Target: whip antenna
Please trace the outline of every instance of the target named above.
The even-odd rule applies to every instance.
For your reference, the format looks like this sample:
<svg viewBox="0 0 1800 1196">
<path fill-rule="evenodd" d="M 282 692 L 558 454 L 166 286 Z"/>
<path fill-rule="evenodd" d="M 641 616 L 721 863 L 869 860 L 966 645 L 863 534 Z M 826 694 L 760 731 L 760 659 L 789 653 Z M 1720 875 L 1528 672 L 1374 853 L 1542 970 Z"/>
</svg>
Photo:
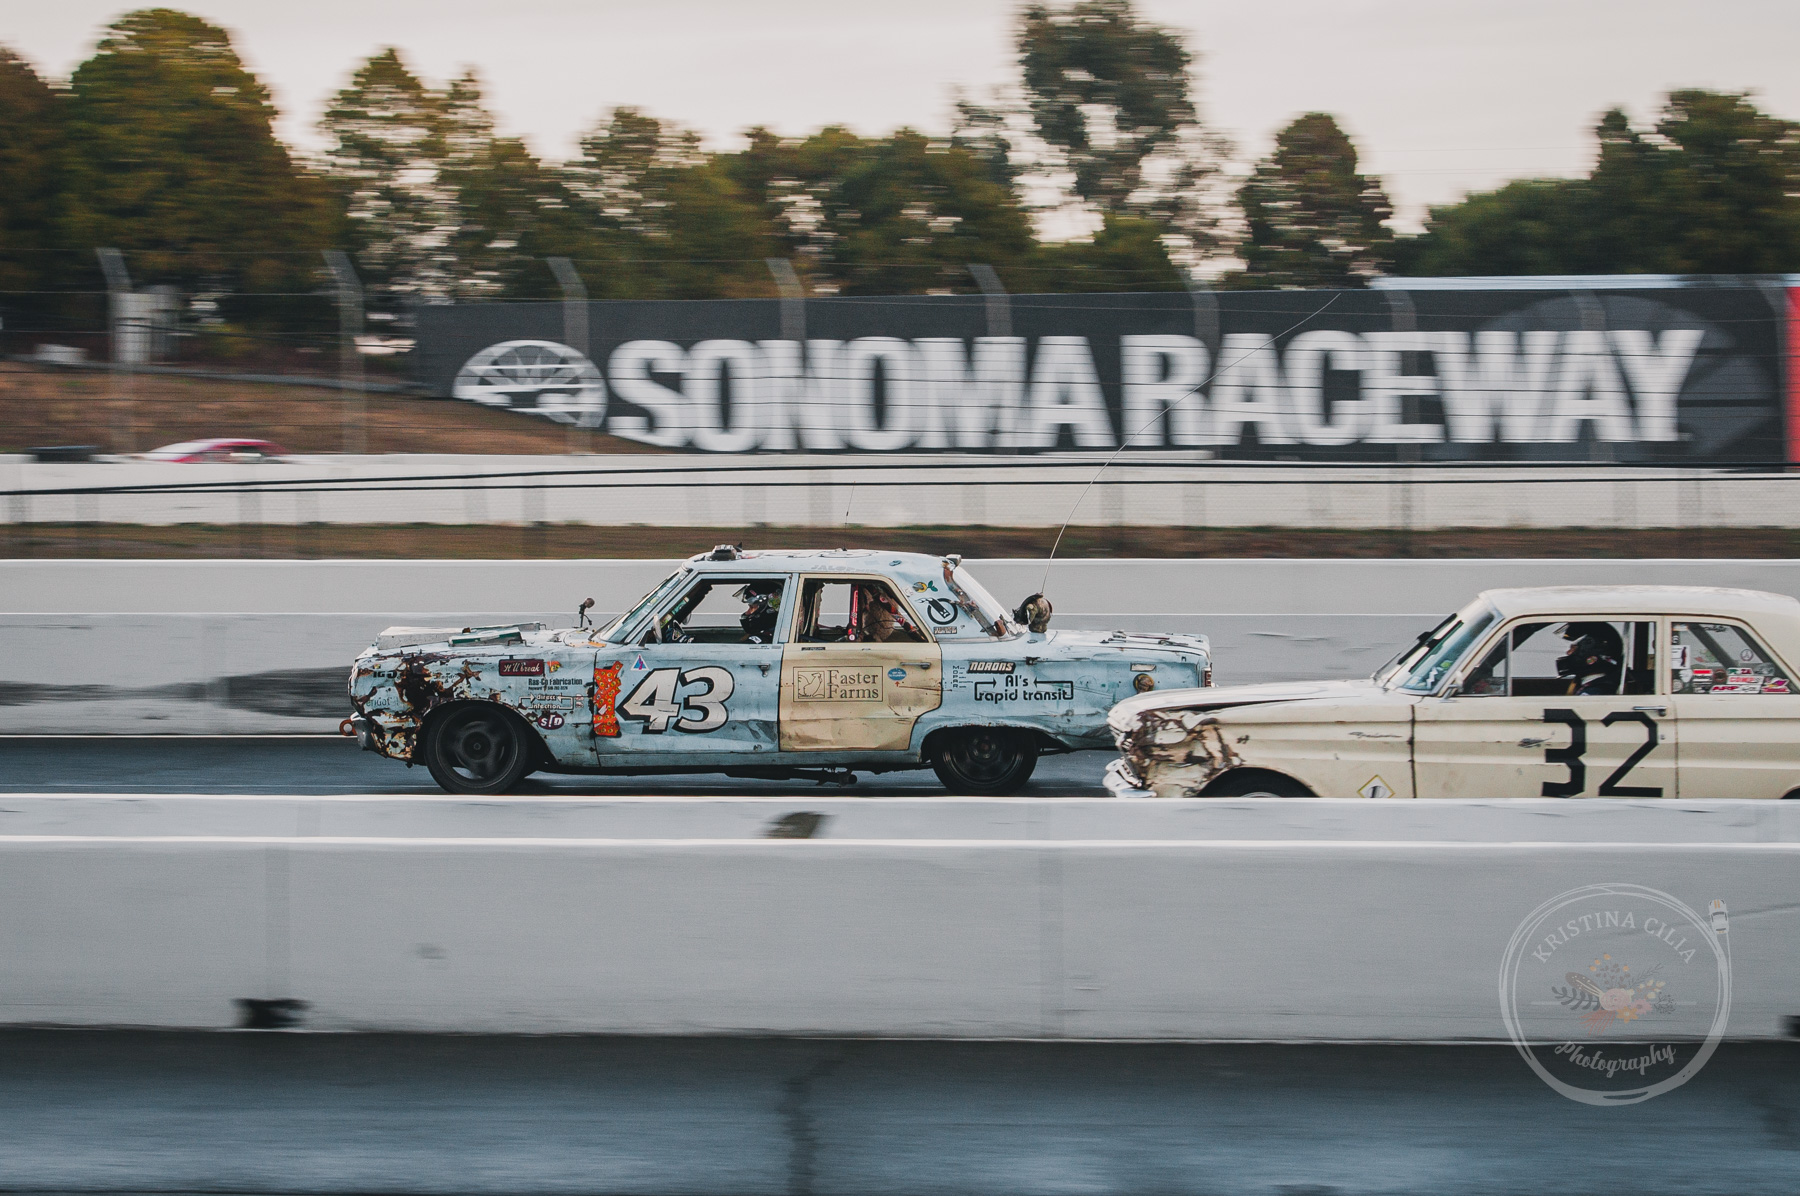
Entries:
<svg viewBox="0 0 1800 1196">
<path fill-rule="evenodd" d="M 1098 481 L 1103 473 L 1130 444 L 1134 438 L 1199 392 L 1205 386 L 1228 369 L 1260 350 L 1261 346 L 1249 350 L 1228 362 L 1222 364 L 1173 402 L 1168 404 L 1137 429 L 1122 437 L 1120 446 L 1104 460 L 1077 498 L 1058 533 L 1049 556 L 1039 589 L 1040 593 L 1046 590 L 1049 571 L 1066 530 L 1087 494 Z M 1332 305 L 1343 292 L 1336 292 L 1319 308 L 1276 335 L 1271 341 L 1271 345 L 1316 318 Z"/>
</svg>

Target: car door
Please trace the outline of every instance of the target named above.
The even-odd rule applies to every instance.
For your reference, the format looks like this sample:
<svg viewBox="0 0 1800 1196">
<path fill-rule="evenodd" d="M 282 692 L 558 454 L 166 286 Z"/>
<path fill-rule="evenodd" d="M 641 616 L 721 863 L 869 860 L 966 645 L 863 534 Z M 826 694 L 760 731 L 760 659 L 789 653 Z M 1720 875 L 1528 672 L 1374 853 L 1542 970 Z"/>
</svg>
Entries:
<svg viewBox="0 0 1800 1196">
<path fill-rule="evenodd" d="M 1535 615 L 1509 622 L 1469 658 L 1476 662 L 1441 695 L 1423 697 L 1414 708 L 1414 779 L 1419 797 L 1673 797 L 1676 792 L 1676 722 L 1669 717 L 1669 699 L 1659 693 L 1660 620 L 1597 617 L 1565 618 Z M 1581 677 L 1572 673 L 1572 652 L 1586 641 L 1563 638 L 1567 629 L 1608 627 L 1618 646 L 1614 667 Z"/>
<path fill-rule="evenodd" d="M 626 647 L 602 650 L 594 665 L 594 744 L 602 766 L 630 756 L 634 762 L 682 764 L 713 756 L 773 755 L 778 749 L 778 693 L 781 653 L 779 612 L 790 602 L 791 576 L 781 573 L 700 571 L 662 602 Z M 776 617 L 758 619 L 772 600 Z"/>
<path fill-rule="evenodd" d="M 1672 705 L 1680 727 L 1679 790 L 1682 798 L 1779 798 L 1800 787 L 1800 701 L 1796 701 L 1793 674 L 1747 625 L 1728 619 L 1672 618 L 1669 672 Z"/>
<path fill-rule="evenodd" d="M 884 577 L 825 574 L 800 577 L 790 639 L 782 650 L 780 693 L 780 743 L 782 751 L 907 751 L 919 717 L 942 704 L 942 652 L 917 612 Z"/>
</svg>

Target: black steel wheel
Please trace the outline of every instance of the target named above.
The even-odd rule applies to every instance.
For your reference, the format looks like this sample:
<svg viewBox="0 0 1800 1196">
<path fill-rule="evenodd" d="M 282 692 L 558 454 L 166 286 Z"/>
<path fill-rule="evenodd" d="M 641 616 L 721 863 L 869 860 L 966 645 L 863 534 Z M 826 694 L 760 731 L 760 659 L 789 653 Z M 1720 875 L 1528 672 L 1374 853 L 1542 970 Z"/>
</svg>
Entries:
<svg viewBox="0 0 1800 1196">
<path fill-rule="evenodd" d="M 483 702 L 460 706 L 433 720 L 428 727 L 424 745 L 425 762 L 433 778 L 449 793 L 490 795 L 507 793 L 532 770 L 532 745 L 530 733 L 512 712 Z"/>
<path fill-rule="evenodd" d="M 1005 728 L 965 728 L 947 733 L 937 746 L 932 763 L 934 770 L 942 783 L 951 793 L 969 795 L 1001 795 L 1013 793 L 1023 787 L 1033 773 L 1038 755 L 1036 746 L 1027 733 Z"/>
<path fill-rule="evenodd" d="M 1208 797 L 1275 798 L 1310 798 L 1315 796 L 1312 791 L 1295 779 L 1276 772 L 1256 769 L 1239 769 L 1227 773 L 1206 788 L 1201 796 Z"/>
</svg>

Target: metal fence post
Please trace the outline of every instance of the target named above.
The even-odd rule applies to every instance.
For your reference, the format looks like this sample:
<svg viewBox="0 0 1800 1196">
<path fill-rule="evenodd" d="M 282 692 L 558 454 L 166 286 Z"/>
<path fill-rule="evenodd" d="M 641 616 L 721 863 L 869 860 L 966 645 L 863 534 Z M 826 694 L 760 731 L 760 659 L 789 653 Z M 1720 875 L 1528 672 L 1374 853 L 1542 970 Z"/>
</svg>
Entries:
<svg viewBox="0 0 1800 1196">
<path fill-rule="evenodd" d="M 781 338 L 805 345 L 805 289 L 790 261 L 782 258 L 766 258 L 765 263 L 774 278 L 781 301 Z"/>
<path fill-rule="evenodd" d="M 349 255 L 342 250 L 326 250 L 323 255 L 334 277 L 340 320 L 340 384 L 343 394 L 341 413 L 342 423 L 342 451 L 346 454 L 360 454 L 366 450 L 366 399 L 363 361 L 356 342 L 363 325 L 363 292 Z"/>
<path fill-rule="evenodd" d="M 1184 270 L 1181 277 L 1190 296 L 1195 337 L 1206 349 L 1208 366 L 1207 373 L 1212 374 L 1221 369 L 1222 337 L 1222 322 L 1219 304 L 1212 287 Z M 1191 531 L 1194 525 L 1189 513 L 1189 492 L 1196 483 L 1184 482 L 1181 493 L 1184 526 Z M 1199 508 L 1202 522 L 1205 518 L 1205 481 L 1200 486 Z M 1173 415 L 1165 415 L 1163 423 L 1168 432 L 1168 439 L 1173 443 Z M 1207 400 L 1196 394 L 1191 401 L 1199 405 Z"/>
<path fill-rule="evenodd" d="M 124 339 L 122 329 L 128 319 L 126 296 L 131 295 L 131 282 L 121 253 L 115 248 L 97 248 L 96 253 L 105 277 L 108 293 L 108 321 L 113 424 L 112 435 L 115 451 L 128 453 L 135 450 L 135 374 L 123 370 Z"/>
<path fill-rule="evenodd" d="M 1574 290 L 1569 293 L 1580 316 L 1581 330 L 1585 332 L 1595 332 L 1604 334 L 1607 330 L 1607 319 L 1604 305 L 1594 292 L 1587 290 Z M 1589 460 L 1610 465 L 1615 459 L 1612 442 L 1604 440 L 1595 430 L 1589 433 L 1592 437 L 1588 452 Z"/>
<path fill-rule="evenodd" d="M 992 266 L 985 263 L 969 263 L 967 267 L 985 297 L 986 328 L 988 337 L 1012 337 L 1010 296 Z M 1010 454 L 1018 452 L 1012 418 L 1007 418 L 1003 427 L 996 432 L 996 452 Z"/>
<path fill-rule="evenodd" d="M 793 380 L 795 395 L 803 392 L 802 380 L 806 371 L 806 344 L 805 289 L 790 261 L 783 258 L 765 258 L 765 264 L 775 281 L 780 298 L 780 334 L 782 340 L 791 341 L 798 347 L 794 360 L 799 376 Z M 816 524 L 824 522 L 820 514 L 828 509 L 831 492 L 829 482 L 822 484 L 815 472 L 808 475 L 808 503 Z M 803 440 L 800 447 L 805 452 L 806 446 Z"/>
<path fill-rule="evenodd" d="M 563 293 L 564 343 L 590 361 L 588 291 L 570 258 L 552 257 L 546 260 Z M 568 428 L 566 447 L 570 453 L 591 452 L 591 428 L 586 411 L 578 412 Z"/>
</svg>

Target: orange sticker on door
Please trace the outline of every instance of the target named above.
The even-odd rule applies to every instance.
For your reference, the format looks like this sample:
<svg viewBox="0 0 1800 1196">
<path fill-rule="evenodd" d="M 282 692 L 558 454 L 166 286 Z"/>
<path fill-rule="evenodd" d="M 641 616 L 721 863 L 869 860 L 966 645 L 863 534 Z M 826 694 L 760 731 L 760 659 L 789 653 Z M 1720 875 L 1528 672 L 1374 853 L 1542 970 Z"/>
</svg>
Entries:
<svg viewBox="0 0 1800 1196">
<path fill-rule="evenodd" d="M 603 667 L 596 665 L 594 676 L 593 709 L 593 727 L 595 735 L 601 737 L 620 737 L 621 732 L 615 709 L 615 705 L 620 691 L 620 672 L 624 662 L 616 661 Z"/>
</svg>

